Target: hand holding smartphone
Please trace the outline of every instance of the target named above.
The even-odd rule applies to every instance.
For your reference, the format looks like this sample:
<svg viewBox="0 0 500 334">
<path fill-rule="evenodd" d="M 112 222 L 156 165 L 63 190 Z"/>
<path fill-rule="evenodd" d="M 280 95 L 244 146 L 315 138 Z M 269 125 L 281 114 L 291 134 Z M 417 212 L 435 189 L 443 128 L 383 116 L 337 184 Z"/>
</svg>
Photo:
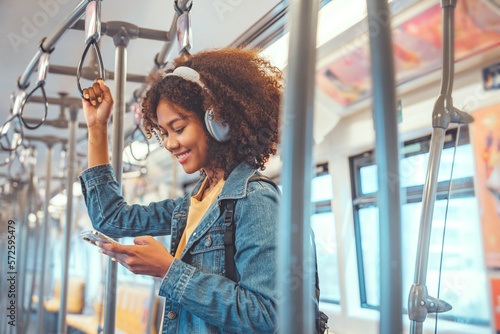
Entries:
<svg viewBox="0 0 500 334">
<path fill-rule="evenodd" d="M 116 244 L 120 244 L 115 240 L 96 230 L 92 229 L 93 230 L 82 231 L 80 234 L 80 238 L 90 243 L 95 246 L 99 246 L 99 242 Z"/>
</svg>

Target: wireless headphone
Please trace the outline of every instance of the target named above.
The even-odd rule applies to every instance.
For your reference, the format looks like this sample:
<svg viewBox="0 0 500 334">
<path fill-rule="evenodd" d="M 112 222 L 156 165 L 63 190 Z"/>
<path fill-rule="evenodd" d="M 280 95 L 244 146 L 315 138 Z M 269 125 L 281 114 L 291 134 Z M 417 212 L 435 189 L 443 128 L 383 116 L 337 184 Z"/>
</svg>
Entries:
<svg viewBox="0 0 500 334">
<path fill-rule="evenodd" d="M 205 116 L 204 118 L 206 127 L 211 136 L 216 140 L 220 142 L 224 142 L 230 140 L 230 132 L 229 125 L 223 121 L 219 121 L 215 120 L 215 116 L 212 107 L 205 112 Z M 209 91 L 201 81 L 200 78 L 200 74 L 195 70 L 191 68 L 183 66 L 179 66 L 171 73 L 167 73 L 163 75 L 163 78 L 170 76 L 176 76 L 195 83 L 199 85 L 203 89 L 209 92 Z"/>
</svg>

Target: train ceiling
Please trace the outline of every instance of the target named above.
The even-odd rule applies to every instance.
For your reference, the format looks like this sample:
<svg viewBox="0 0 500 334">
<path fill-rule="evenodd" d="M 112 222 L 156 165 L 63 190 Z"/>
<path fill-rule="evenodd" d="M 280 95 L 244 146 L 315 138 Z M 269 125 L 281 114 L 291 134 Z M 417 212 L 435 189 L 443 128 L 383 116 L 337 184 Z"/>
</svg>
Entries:
<svg viewBox="0 0 500 334">
<path fill-rule="evenodd" d="M 359 109 L 359 105 L 369 106 L 370 86 L 368 36 L 363 5 L 365 0 L 322 0 L 321 5 L 318 45 L 317 90 L 317 119 L 328 120 L 315 127 L 317 143 L 335 125 L 339 118 Z M 286 26 L 288 1 L 271 0 L 216 0 L 212 1 L 195 1 L 192 12 L 194 51 L 215 47 L 247 45 L 268 48 L 264 51 L 285 69 L 287 44 Z M 16 82 L 37 50 L 40 40 L 51 33 L 59 22 L 73 9 L 77 2 L 65 0 L 5 0 L 0 3 L 0 24 L 2 33 L 0 37 L 0 69 L 2 76 L 0 83 L 0 123 L 7 121 L 11 104 L 10 95 L 16 91 Z M 403 84 L 440 68 L 440 9 L 438 0 L 395 0 L 390 2 L 393 19 L 393 36 L 398 83 Z M 456 13 L 457 60 L 470 58 L 487 50 L 498 47 L 500 43 L 500 0 L 463 0 L 458 2 Z M 102 22 L 123 21 L 132 23 L 142 28 L 168 30 L 174 15 L 172 1 L 151 0 L 138 3 L 130 0 L 107 0 L 102 2 Z M 137 39 L 130 42 L 128 49 L 128 73 L 145 75 L 154 67 L 154 56 L 160 51 L 164 42 Z M 76 67 L 84 48 L 83 31 L 70 30 L 57 44 L 50 61 L 53 65 Z M 62 92 L 77 98 L 75 77 L 48 73 L 46 88 L 48 96 L 56 97 Z M 110 37 L 104 36 L 100 41 L 105 68 L 114 71 L 114 46 Z M 32 136 L 51 134 L 66 138 L 69 131 L 43 126 L 38 130 L 26 132 Z M 44 174 L 44 145 L 38 145 L 40 168 L 37 174 Z M 50 105 L 48 119 L 58 118 L 59 107 Z M 127 96 L 131 97 L 138 84 L 127 83 Z M 39 113 L 36 106 L 29 108 L 29 113 Z M 354 16 L 348 20 L 341 14 L 347 12 Z M 131 112 L 125 121 L 132 125 Z M 83 123 L 83 116 L 81 111 L 78 119 Z M 84 130 L 79 130 L 80 137 L 85 135 Z M 29 89 L 34 86 L 35 74 Z"/>
</svg>

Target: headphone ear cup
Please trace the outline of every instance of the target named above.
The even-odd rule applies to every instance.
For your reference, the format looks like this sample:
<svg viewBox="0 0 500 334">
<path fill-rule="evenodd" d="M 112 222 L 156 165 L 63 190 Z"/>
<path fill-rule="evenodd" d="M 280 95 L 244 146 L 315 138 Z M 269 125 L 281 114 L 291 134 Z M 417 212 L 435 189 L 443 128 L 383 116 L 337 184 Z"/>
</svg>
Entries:
<svg viewBox="0 0 500 334">
<path fill-rule="evenodd" d="M 206 127 L 211 136 L 215 139 L 220 142 L 224 142 L 229 140 L 230 136 L 229 125 L 223 122 L 217 122 L 213 113 L 213 109 L 208 109 L 205 114 L 205 121 Z"/>
</svg>

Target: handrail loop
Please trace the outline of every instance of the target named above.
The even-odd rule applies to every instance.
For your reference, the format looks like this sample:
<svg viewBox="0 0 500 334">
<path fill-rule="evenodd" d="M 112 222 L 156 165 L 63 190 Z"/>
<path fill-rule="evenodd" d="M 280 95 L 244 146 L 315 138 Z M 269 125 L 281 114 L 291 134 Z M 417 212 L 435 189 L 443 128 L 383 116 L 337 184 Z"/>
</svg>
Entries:
<svg viewBox="0 0 500 334">
<path fill-rule="evenodd" d="M 90 98 L 85 98 L 83 92 L 80 82 L 82 66 L 83 66 L 85 58 L 90 47 L 92 45 L 94 49 L 96 54 L 99 66 L 99 70 L 100 78 L 105 81 L 105 73 L 102 59 L 100 51 L 97 43 L 94 39 L 89 43 L 88 43 L 83 54 L 77 69 L 76 79 L 77 81 L 77 86 L 80 94 L 82 98 L 90 102 Z"/>
<path fill-rule="evenodd" d="M 24 144 L 19 146 L 24 147 L 24 151 L 16 150 L 11 158 L 8 163 L 8 178 L 12 180 L 20 183 L 22 175 L 26 173 L 29 157 L 26 156 L 29 155 L 28 151 L 29 145 Z M 13 172 L 13 165 L 17 158 L 20 165 L 20 169 L 16 168 Z M 13 174 L 16 173 L 16 175 Z"/>
<path fill-rule="evenodd" d="M 38 128 L 45 123 L 48 113 L 48 98 L 47 100 L 46 92 L 44 87 L 45 85 L 45 81 L 39 81 L 36 86 L 28 95 L 25 100 L 23 100 L 19 114 L 19 117 L 24 127 L 25 127 L 31 130 L 34 130 Z M 37 89 L 40 89 L 45 102 L 44 101 L 45 110 L 44 115 L 41 120 L 37 125 L 33 126 L 29 125 L 25 120 L 23 114 L 25 105 L 33 94 Z"/>
<path fill-rule="evenodd" d="M 131 137 L 130 148 L 130 152 L 133 158 L 137 161 L 146 161 L 150 153 L 150 150 L 146 135 L 145 136 L 144 131 L 139 127 L 141 126 L 137 126 L 133 132 L 132 131 Z M 145 140 L 147 147 L 147 152 L 145 156 L 141 158 L 137 158 L 136 156 L 133 152 L 133 147 L 132 145 L 134 141 L 135 133 L 138 131 L 140 133 Z"/>
<path fill-rule="evenodd" d="M 22 103 L 25 99 L 26 93 L 24 90 L 20 90 L 15 97 L 14 104 L 11 110 L 12 116 L 4 123 L 0 129 L 0 148 L 5 151 L 15 151 L 19 146 L 22 142 L 24 138 L 24 134 L 23 127 L 21 121 L 19 117 L 19 111 L 21 107 Z M 8 132 L 11 127 L 12 126 L 14 133 L 13 137 L 14 141 L 11 143 L 7 135 Z M 17 118 L 20 125 L 18 131 L 13 127 L 12 122 Z M 7 142 L 8 147 L 5 146 L 2 141 L 3 137 L 5 137 Z"/>
<path fill-rule="evenodd" d="M 150 150 L 147 138 L 144 132 L 141 128 L 140 126 L 141 118 L 141 114 L 140 103 L 136 103 L 135 105 L 134 114 L 134 122 L 136 126 L 135 130 L 130 134 L 131 140 L 129 145 L 130 149 L 130 153 L 133 158 L 137 161 L 146 161 L 150 153 Z M 133 145 L 135 134 L 138 130 L 140 134 L 141 134 L 145 141 L 147 146 L 147 151 L 146 155 L 142 158 L 137 158 L 135 154 L 133 152 Z"/>
<path fill-rule="evenodd" d="M 9 151 L 12 152 L 17 150 L 17 149 L 22 143 L 24 139 L 24 134 L 23 127 L 19 125 L 19 132 L 14 132 L 13 139 L 14 139 L 12 144 L 7 135 L 6 135 L 12 125 L 12 122 L 17 118 L 20 123 L 19 114 L 15 114 L 4 123 L 0 129 L 0 148 L 5 151 Z M 8 147 L 4 146 L 1 138 L 5 137 L 7 142 Z"/>
<path fill-rule="evenodd" d="M 43 44 L 46 38 L 45 36 L 41 41 L 39 47 L 43 52 L 39 59 L 38 68 L 37 85 L 28 95 L 22 102 L 20 107 L 19 116 L 22 123 L 27 129 L 33 130 L 38 128 L 43 125 L 46 119 L 48 112 L 48 101 L 44 87 L 46 82 L 46 78 L 48 71 L 50 60 L 50 54 L 54 51 L 54 47 L 49 50 L 43 49 Z M 41 89 L 44 100 L 45 111 L 44 115 L 41 120 L 37 125 L 33 126 L 29 125 L 27 121 L 24 120 L 23 114 L 25 105 L 33 94 L 37 89 Z"/>
<path fill-rule="evenodd" d="M 6 151 L 8 152 L 8 155 L 4 161 L 0 160 L 0 167 L 4 167 L 4 166 L 8 165 L 9 162 L 13 154 L 14 153 L 10 151 Z"/>
<path fill-rule="evenodd" d="M 190 11 L 191 10 L 193 5 L 193 1 L 190 2 L 188 6 L 187 6 L 185 11 L 180 8 L 178 4 L 178 0 L 174 0 L 174 9 L 179 16 L 180 16 L 185 13 Z"/>
<path fill-rule="evenodd" d="M 101 79 L 105 81 L 105 72 L 103 63 L 98 43 L 101 33 L 101 0 L 94 0 L 89 3 L 86 8 L 85 22 L 86 36 L 85 42 L 87 44 L 77 69 L 76 79 L 77 81 L 77 86 L 81 96 L 84 100 L 90 101 L 90 98 L 85 98 L 83 92 L 80 82 L 81 76 L 81 71 L 88 51 L 91 45 L 94 49 L 97 58 L 99 69 L 99 74 Z"/>
</svg>

